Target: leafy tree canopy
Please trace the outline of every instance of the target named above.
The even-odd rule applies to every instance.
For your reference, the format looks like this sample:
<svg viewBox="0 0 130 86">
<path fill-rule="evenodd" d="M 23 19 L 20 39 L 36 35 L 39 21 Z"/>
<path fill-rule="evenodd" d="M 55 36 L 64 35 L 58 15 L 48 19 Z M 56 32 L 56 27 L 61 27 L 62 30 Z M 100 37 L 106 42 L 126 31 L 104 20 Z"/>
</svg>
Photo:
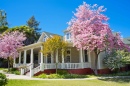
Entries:
<svg viewBox="0 0 130 86">
<path fill-rule="evenodd" d="M 26 36 L 27 38 L 24 42 L 25 45 L 28 45 L 33 43 L 37 41 L 37 37 L 35 33 L 34 29 L 27 26 L 16 26 L 18 27 L 14 27 L 9 29 L 4 32 L 4 33 L 16 31 L 23 32 Z"/>
</svg>

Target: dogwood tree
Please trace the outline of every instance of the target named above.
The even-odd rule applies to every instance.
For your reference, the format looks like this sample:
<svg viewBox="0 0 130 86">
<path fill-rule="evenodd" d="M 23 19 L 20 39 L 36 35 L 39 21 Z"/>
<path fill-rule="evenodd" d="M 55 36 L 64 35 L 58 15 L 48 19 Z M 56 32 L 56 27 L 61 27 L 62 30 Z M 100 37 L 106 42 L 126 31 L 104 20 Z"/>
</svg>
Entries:
<svg viewBox="0 0 130 86">
<path fill-rule="evenodd" d="M 26 38 L 24 34 L 17 31 L 13 32 L 10 32 L 3 35 L 1 35 L 0 40 L 0 57 L 6 59 L 8 59 L 8 69 L 10 65 L 9 64 L 9 58 L 17 58 L 18 57 L 18 53 L 17 49 L 23 46 L 23 42 Z"/>
<path fill-rule="evenodd" d="M 107 49 L 108 50 L 110 51 L 113 48 L 118 49 L 122 49 L 127 48 L 125 49 L 129 50 L 129 47 L 123 43 L 120 37 L 120 34 L 118 33 L 117 32 L 114 36 L 107 22 L 108 18 L 108 17 L 101 13 L 104 12 L 106 9 L 105 10 L 103 6 L 98 7 L 97 3 L 92 6 L 83 2 L 83 5 L 80 5 L 78 9 L 75 10 L 78 12 L 74 13 L 74 15 L 75 17 L 70 20 L 69 25 L 69 29 L 67 30 L 70 30 L 72 36 L 73 46 L 77 47 L 79 49 L 94 51 L 95 55 L 95 74 L 97 74 L 97 68 L 98 56 L 100 53 L 101 52 Z"/>
</svg>

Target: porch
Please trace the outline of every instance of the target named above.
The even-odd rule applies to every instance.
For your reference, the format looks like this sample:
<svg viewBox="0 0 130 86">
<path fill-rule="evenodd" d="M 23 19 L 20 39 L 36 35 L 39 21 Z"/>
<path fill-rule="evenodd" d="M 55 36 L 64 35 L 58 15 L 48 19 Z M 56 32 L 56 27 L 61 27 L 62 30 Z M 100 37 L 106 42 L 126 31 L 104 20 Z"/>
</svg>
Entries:
<svg viewBox="0 0 130 86">
<path fill-rule="evenodd" d="M 78 69 L 91 68 L 91 66 L 90 53 L 87 52 L 81 49 L 82 50 L 75 50 L 77 49 L 70 46 L 66 52 L 67 52 L 67 53 L 66 57 L 63 53 L 59 53 L 59 51 L 58 51 L 55 53 L 53 53 L 47 56 L 43 56 L 42 52 L 40 52 L 43 48 L 42 43 L 37 43 L 35 44 L 31 44 L 33 45 L 26 46 L 20 49 L 19 50 L 19 58 L 15 59 L 14 60 L 14 67 L 18 68 L 21 67 L 21 74 L 25 74 L 25 73 L 29 72 L 30 77 L 39 72 L 39 71 L 43 71 L 49 69 Z M 23 67 L 25 68 L 22 68 Z"/>
</svg>

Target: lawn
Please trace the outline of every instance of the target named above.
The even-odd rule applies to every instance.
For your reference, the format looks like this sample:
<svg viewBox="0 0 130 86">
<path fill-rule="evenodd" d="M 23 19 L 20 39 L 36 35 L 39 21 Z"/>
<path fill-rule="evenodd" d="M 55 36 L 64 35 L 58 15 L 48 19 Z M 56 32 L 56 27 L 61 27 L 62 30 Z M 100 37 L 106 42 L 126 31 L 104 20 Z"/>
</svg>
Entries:
<svg viewBox="0 0 130 86">
<path fill-rule="evenodd" d="M 8 68 L 0 68 L 0 70 L 4 70 Z"/>
<path fill-rule="evenodd" d="M 130 86 L 130 79 L 112 79 L 100 80 L 94 79 L 96 80 L 42 80 L 44 81 L 40 80 L 42 81 L 32 80 L 9 80 L 9 82 L 7 86 Z"/>
</svg>

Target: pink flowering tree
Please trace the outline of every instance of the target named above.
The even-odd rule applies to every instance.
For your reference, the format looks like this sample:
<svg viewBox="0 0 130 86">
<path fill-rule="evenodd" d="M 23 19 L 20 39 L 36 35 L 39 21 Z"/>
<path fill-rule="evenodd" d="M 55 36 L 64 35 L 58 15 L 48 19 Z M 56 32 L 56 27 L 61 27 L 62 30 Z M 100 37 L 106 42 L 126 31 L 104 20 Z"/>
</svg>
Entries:
<svg viewBox="0 0 130 86">
<path fill-rule="evenodd" d="M 74 13 L 74 15 L 75 17 L 70 20 L 69 25 L 69 29 L 71 33 L 73 44 L 73 46 L 77 47 L 77 49 L 81 49 L 85 50 L 94 51 L 95 55 L 95 69 L 94 71 L 96 75 L 97 73 L 97 68 L 98 56 L 100 53 L 101 52 L 105 50 L 112 51 L 110 50 L 114 48 L 117 49 L 124 49 L 124 48 L 128 50 L 130 49 L 128 46 L 123 43 L 119 33 L 116 33 L 114 36 L 109 26 L 107 22 L 108 18 L 108 17 L 101 13 L 107 10 L 102 6 L 99 7 L 95 4 L 92 6 L 83 2 L 83 5 L 80 5 L 78 9 L 75 10 L 78 12 Z"/>
<path fill-rule="evenodd" d="M 18 50 L 17 49 L 23 46 L 23 42 L 26 38 L 24 34 L 17 31 L 13 32 L 9 32 L 5 34 L 0 36 L 0 58 L 3 58 L 8 60 L 8 70 L 10 66 L 9 63 L 10 63 L 9 60 L 10 62 L 9 58 L 12 58 L 13 59 L 18 57 Z"/>
</svg>

